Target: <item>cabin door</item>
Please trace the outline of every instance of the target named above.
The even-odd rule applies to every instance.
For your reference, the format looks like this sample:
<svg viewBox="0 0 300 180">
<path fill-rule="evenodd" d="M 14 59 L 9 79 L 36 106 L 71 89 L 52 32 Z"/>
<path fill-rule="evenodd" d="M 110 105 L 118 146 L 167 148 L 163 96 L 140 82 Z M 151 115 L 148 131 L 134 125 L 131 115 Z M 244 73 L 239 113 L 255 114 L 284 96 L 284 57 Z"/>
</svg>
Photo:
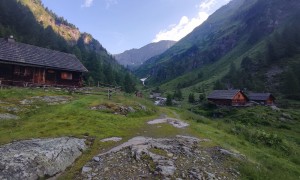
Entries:
<svg viewBox="0 0 300 180">
<path fill-rule="evenodd" d="M 36 68 L 35 67 L 34 75 L 34 79 L 33 77 L 34 82 L 32 83 L 43 84 L 45 83 L 45 71 L 44 69 Z"/>
</svg>

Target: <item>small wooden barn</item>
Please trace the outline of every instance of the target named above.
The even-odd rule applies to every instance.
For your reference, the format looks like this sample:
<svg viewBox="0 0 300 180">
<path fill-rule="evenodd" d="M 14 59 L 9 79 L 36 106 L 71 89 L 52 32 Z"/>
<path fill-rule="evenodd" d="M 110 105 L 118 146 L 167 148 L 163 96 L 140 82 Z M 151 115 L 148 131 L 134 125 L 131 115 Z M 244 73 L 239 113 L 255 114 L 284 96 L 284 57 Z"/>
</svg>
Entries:
<svg viewBox="0 0 300 180">
<path fill-rule="evenodd" d="M 256 102 L 260 104 L 267 105 L 273 105 L 275 102 L 275 97 L 270 93 L 249 93 L 249 95 L 248 96 L 250 101 L 252 101 Z"/>
<path fill-rule="evenodd" d="M 21 86 L 34 85 L 66 86 L 68 87 L 73 86 L 78 87 L 82 86 L 83 82 L 82 73 L 88 71 L 83 65 L 76 57 L 75 55 L 70 54 L 39 47 L 22 43 L 17 42 L 12 38 L 5 38 L 7 39 L 0 38 L 0 80 L 1 84 Z"/>
<path fill-rule="evenodd" d="M 210 94 L 207 96 L 208 101 L 215 103 L 216 105 L 231 106 L 241 106 L 245 105 L 248 101 L 248 99 L 246 95 L 240 90 L 215 90 Z"/>
</svg>

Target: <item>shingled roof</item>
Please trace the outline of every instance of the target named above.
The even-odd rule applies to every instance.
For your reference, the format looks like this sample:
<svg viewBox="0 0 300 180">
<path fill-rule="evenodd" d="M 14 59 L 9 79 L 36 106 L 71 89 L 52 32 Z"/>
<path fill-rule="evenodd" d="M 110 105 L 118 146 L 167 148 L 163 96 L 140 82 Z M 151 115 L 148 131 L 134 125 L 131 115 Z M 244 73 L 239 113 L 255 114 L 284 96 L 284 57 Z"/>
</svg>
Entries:
<svg viewBox="0 0 300 180">
<path fill-rule="evenodd" d="M 209 94 L 207 98 L 210 99 L 217 99 L 232 100 L 236 94 L 240 92 L 240 90 L 215 90 L 210 94 Z"/>
<path fill-rule="evenodd" d="M 270 93 L 249 93 L 249 96 L 248 96 L 250 100 L 255 101 L 263 101 L 268 100 L 270 96 L 275 99 L 275 97 Z"/>
<path fill-rule="evenodd" d="M 84 72 L 88 71 L 83 65 L 76 57 L 75 55 L 61 52 L 48 49 L 35 46 L 22 43 L 16 42 L 11 39 L 7 40 L 7 39 L 0 38 L 0 61 L 3 61 L 7 63 L 15 63 L 33 66 L 43 67 L 57 69 L 73 71 Z"/>
</svg>

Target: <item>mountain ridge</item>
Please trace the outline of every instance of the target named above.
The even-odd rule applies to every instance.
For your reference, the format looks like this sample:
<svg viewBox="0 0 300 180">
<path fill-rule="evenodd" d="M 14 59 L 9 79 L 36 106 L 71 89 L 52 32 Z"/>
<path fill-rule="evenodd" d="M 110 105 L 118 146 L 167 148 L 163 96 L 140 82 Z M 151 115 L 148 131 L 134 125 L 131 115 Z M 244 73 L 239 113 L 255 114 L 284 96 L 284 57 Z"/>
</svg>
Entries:
<svg viewBox="0 0 300 180">
<path fill-rule="evenodd" d="M 300 1 L 292 0 L 283 4 L 278 0 L 269 0 L 265 1 L 259 0 L 254 1 L 244 0 L 232 0 L 230 3 L 222 7 L 209 17 L 206 21 L 164 53 L 147 61 L 138 69 L 134 72 L 140 77 L 151 76 L 147 83 L 151 85 L 161 85 L 169 90 L 176 88 L 180 88 L 195 87 L 196 85 L 203 86 L 207 89 L 211 89 L 216 81 L 222 80 L 224 85 L 228 87 L 236 84 L 235 88 L 243 88 L 244 84 L 233 83 L 234 79 L 227 78 L 226 81 L 221 79 L 229 73 L 230 65 L 232 62 L 239 71 L 241 63 L 246 56 L 250 57 L 254 61 L 259 62 L 259 59 L 266 62 L 268 54 L 267 49 L 268 41 L 275 39 L 272 35 L 282 31 L 295 17 L 300 7 Z M 261 76 L 260 79 L 266 79 L 262 69 L 267 72 L 269 67 L 262 66 L 257 69 L 260 75 L 255 75 L 255 72 L 251 72 L 255 81 L 261 83 L 258 77 L 253 76 Z M 270 68 L 277 63 L 269 61 Z M 260 85 L 260 89 L 266 88 L 266 85 Z M 289 64 L 283 62 L 285 67 Z M 300 45 L 295 42 L 295 47 Z M 297 50 L 292 53 L 297 54 Z"/>
<path fill-rule="evenodd" d="M 114 56 L 119 63 L 125 66 L 133 67 L 137 67 L 141 65 L 147 60 L 162 53 L 171 47 L 176 43 L 176 41 L 164 40 L 157 42 L 148 44 L 140 48 L 136 49 L 136 48 L 124 51 L 124 52 L 119 54 L 115 54 Z"/>
</svg>

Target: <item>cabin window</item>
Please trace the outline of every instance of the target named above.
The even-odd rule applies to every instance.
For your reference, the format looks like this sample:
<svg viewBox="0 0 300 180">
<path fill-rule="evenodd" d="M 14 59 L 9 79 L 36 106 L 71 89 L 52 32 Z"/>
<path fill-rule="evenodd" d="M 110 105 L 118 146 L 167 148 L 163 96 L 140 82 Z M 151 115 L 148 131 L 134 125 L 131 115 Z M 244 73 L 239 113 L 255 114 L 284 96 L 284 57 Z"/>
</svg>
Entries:
<svg viewBox="0 0 300 180">
<path fill-rule="evenodd" d="M 61 79 L 70 80 L 72 80 L 72 73 L 66 72 L 62 72 L 61 75 Z"/>
<path fill-rule="evenodd" d="M 15 66 L 14 70 L 14 74 L 19 75 L 21 71 L 20 66 Z"/>
<path fill-rule="evenodd" d="M 24 76 L 29 76 L 33 73 L 32 72 L 31 68 L 27 67 L 25 67 L 24 74 Z"/>
</svg>

